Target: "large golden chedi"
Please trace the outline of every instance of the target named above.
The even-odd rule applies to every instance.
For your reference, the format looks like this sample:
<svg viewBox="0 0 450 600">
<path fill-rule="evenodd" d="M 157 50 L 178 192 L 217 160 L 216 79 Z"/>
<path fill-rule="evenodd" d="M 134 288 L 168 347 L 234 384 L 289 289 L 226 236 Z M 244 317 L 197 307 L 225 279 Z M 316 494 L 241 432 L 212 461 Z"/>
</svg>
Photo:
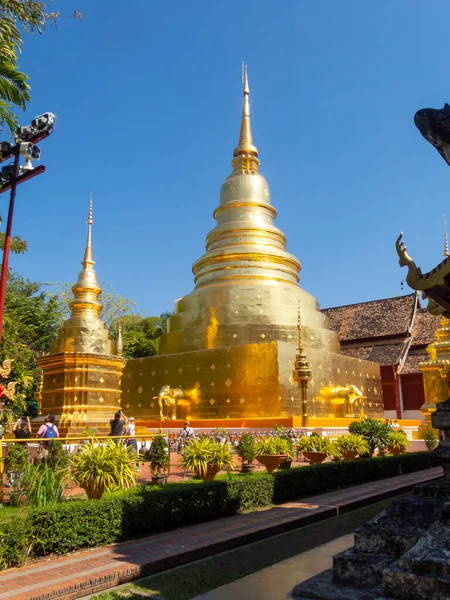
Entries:
<svg viewBox="0 0 450 600">
<path fill-rule="evenodd" d="M 308 388 L 308 408 L 310 416 L 344 416 L 344 401 L 330 394 L 328 390 L 353 384 L 361 390 L 362 398 L 351 405 L 352 414 L 383 415 L 379 365 L 341 355 L 338 335 L 330 330 L 315 298 L 299 287 L 300 261 L 286 250 L 286 237 L 274 223 L 278 211 L 272 206 L 268 182 L 259 172 L 258 150 L 254 144 L 251 130 L 248 79 L 245 73 L 244 101 L 239 140 L 232 159 L 233 170 L 222 186 L 219 205 L 214 212 L 216 227 L 206 236 L 206 253 L 193 264 L 195 290 L 178 300 L 168 324 L 168 331 L 158 340 L 158 356 L 127 361 L 123 379 L 123 405 L 142 419 L 157 418 L 160 408 L 154 398 L 163 384 L 183 390 L 185 399 L 177 413 L 178 418 L 185 416 L 194 419 L 285 417 L 301 417 L 300 395 L 293 375 L 297 337 L 297 312 L 300 305 L 303 343 L 313 373 Z"/>
</svg>

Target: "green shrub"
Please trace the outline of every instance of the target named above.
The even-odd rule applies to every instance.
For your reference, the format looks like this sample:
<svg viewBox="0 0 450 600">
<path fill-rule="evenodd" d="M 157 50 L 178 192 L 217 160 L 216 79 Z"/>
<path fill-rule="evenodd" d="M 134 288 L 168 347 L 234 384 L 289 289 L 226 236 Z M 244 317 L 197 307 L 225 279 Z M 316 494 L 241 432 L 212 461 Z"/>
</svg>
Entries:
<svg viewBox="0 0 450 600">
<path fill-rule="evenodd" d="M 389 443 L 389 437 L 392 430 L 388 424 L 375 419 L 366 418 L 362 421 L 355 421 L 350 424 L 348 429 L 351 434 L 362 435 L 366 440 L 369 446 L 369 453 L 372 457 L 376 449 L 381 451 L 385 450 Z"/>
<path fill-rule="evenodd" d="M 25 562 L 27 555 L 27 550 L 30 543 L 30 535 L 29 528 L 26 517 L 26 513 L 15 514 L 13 518 L 0 521 L 0 570 L 12 567 L 16 567 L 21 565 Z"/>
<path fill-rule="evenodd" d="M 128 488 L 135 485 L 137 470 L 135 464 L 139 459 L 131 446 L 127 447 L 110 440 L 104 445 L 96 445 L 92 443 L 81 445 L 79 451 L 71 460 L 71 475 L 76 483 L 85 490 L 90 499 L 100 499 L 107 488 L 118 486 L 122 488 Z"/>
<path fill-rule="evenodd" d="M 236 448 L 237 455 L 241 458 L 242 462 L 247 461 L 247 464 L 252 464 L 254 459 L 256 455 L 256 441 L 254 437 L 251 433 L 247 432 L 242 435 L 239 441 Z"/>
<path fill-rule="evenodd" d="M 438 437 L 434 429 L 428 429 L 425 434 L 424 439 L 426 446 L 429 451 L 433 450 L 436 446 L 438 442 Z"/>
<path fill-rule="evenodd" d="M 291 459 L 293 455 L 293 450 L 292 443 L 288 440 L 282 437 L 268 437 L 257 441 L 255 448 L 256 452 L 256 456 L 265 455 L 286 455 Z"/>
<path fill-rule="evenodd" d="M 310 436 L 305 436 L 299 439 L 297 443 L 297 451 L 302 452 L 325 452 L 327 456 L 333 454 L 335 450 L 334 445 L 331 439 L 325 436 L 323 437 L 315 433 Z"/>
<path fill-rule="evenodd" d="M 218 467 L 220 470 L 232 468 L 234 464 L 232 451 L 228 444 L 221 444 L 212 438 L 204 436 L 199 438 L 193 438 L 186 443 L 183 454 L 181 465 L 183 469 L 195 472 L 201 477 L 205 477 L 209 465 Z"/>
<path fill-rule="evenodd" d="M 369 454 L 369 447 L 366 439 L 362 435 L 349 434 L 347 435 L 342 435 L 337 437 L 333 442 L 335 453 L 339 458 L 345 458 L 347 454 L 354 453 L 363 456 Z"/>
<path fill-rule="evenodd" d="M 147 453 L 147 458 L 150 463 L 150 468 L 153 475 L 167 474 L 170 469 L 170 457 L 169 448 L 166 439 L 161 435 L 156 435 L 153 439 L 150 448 Z"/>
<path fill-rule="evenodd" d="M 397 431 L 390 431 L 389 439 L 388 450 L 392 451 L 393 450 L 398 450 L 402 452 L 405 452 L 409 444 L 409 441 L 405 432 L 401 430 Z"/>
<path fill-rule="evenodd" d="M 63 469 L 55 469 L 48 466 L 44 463 L 34 466 L 30 464 L 28 470 L 25 476 L 25 482 L 28 503 L 32 506 L 43 506 L 57 502 L 62 502 L 64 499 L 63 494 L 65 487 L 65 480 L 67 475 L 67 471 Z"/>
</svg>

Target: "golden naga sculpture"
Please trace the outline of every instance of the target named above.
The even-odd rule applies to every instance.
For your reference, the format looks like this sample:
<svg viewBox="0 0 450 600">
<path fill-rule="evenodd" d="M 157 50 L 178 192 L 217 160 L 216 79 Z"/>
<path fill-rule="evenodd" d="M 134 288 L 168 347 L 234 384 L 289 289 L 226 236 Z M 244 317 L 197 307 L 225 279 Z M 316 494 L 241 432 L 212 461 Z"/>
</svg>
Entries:
<svg viewBox="0 0 450 600">
<path fill-rule="evenodd" d="M 184 399 L 185 396 L 183 391 L 178 388 L 172 388 L 168 385 L 164 385 L 161 389 L 158 395 L 153 398 L 158 400 L 158 402 L 160 409 L 160 419 L 175 420 L 177 417 L 177 407 L 180 400 Z M 164 408 L 168 409 L 167 410 L 167 415 L 164 415 Z"/>
<path fill-rule="evenodd" d="M 7 359 L 3 361 L 3 364 L 1 368 L 0 366 L 0 378 L 6 378 L 11 373 L 12 365 L 12 361 L 11 359 Z"/>
<path fill-rule="evenodd" d="M 354 385 L 350 384 L 351 385 L 332 387 L 332 386 L 321 388 L 319 395 L 318 400 L 323 401 L 335 407 L 336 417 L 355 417 L 355 402 L 359 400 L 360 402 L 360 409 L 357 414 L 362 414 L 362 402 L 365 398 L 361 390 Z M 344 414 L 338 414 L 342 412 L 342 407 Z"/>
<path fill-rule="evenodd" d="M 396 247 L 397 253 L 399 257 L 399 263 L 401 267 L 406 266 L 408 267 L 408 273 L 406 279 L 407 284 L 412 288 L 417 289 L 414 284 L 420 279 L 422 274 L 420 268 L 418 268 L 413 260 L 407 252 L 407 248 L 402 240 L 403 236 L 403 232 L 400 232 L 400 234 L 396 241 Z"/>
<path fill-rule="evenodd" d="M 6 386 L 0 385 L 1 395 L 4 397 L 6 397 L 11 400 L 14 396 L 16 388 L 17 382 L 9 382 Z"/>
</svg>

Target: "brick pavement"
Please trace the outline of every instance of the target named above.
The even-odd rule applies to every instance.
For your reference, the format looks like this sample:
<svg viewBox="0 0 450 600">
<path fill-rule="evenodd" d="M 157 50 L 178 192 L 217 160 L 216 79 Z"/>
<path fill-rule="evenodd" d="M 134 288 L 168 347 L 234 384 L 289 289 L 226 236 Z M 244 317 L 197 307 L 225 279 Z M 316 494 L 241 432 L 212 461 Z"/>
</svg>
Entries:
<svg viewBox="0 0 450 600">
<path fill-rule="evenodd" d="M 255 512 L 221 519 L 154 536 L 97 549 L 78 552 L 65 557 L 44 559 L 34 564 L 0 573 L 0 600 L 44 600 L 57 599 L 72 600 L 119 585 L 137 578 L 155 573 L 303 526 L 334 516 L 406 491 L 416 484 L 442 477 L 442 467 L 423 471 L 348 488 Z"/>
</svg>

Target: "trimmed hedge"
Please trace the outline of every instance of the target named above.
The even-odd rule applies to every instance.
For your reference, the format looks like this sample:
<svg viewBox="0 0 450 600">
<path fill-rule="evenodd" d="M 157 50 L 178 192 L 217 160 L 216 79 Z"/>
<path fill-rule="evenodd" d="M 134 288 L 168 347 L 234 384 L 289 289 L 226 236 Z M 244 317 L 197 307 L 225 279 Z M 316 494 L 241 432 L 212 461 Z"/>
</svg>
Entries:
<svg viewBox="0 0 450 600">
<path fill-rule="evenodd" d="M 395 456 L 330 463 L 281 471 L 274 474 L 262 473 L 222 476 L 212 482 L 172 484 L 163 487 L 143 486 L 100 500 L 74 500 L 22 512 L 13 519 L 0 520 L 0 568 L 19 565 L 25 561 L 27 548 L 31 547 L 33 556 L 44 556 L 52 553 L 61 554 L 87 547 L 93 547 L 126 540 L 246 511 L 276 503 L 285 502 L 349 486 L 429 468 L 430 464 L 429 454 L 425 452 Z"/>
</svg>

